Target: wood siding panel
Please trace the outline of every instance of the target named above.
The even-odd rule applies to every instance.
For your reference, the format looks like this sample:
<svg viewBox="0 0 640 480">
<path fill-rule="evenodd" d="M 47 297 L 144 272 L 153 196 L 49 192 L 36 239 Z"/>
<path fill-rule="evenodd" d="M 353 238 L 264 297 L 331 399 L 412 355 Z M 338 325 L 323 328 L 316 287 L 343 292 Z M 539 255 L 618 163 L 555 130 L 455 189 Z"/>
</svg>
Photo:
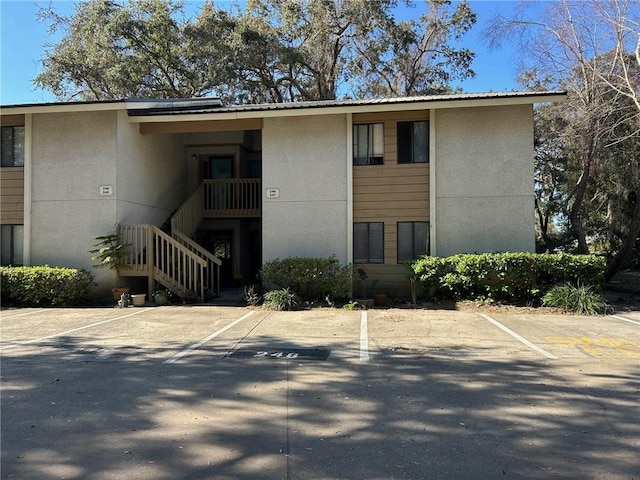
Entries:
<svg viewBox="0 0 640 480">
<path fill-rule="evenodd" d="M 24 221 L 24 167 L 2 167 L 0 171 L 0 223 L 9 224 L 22 224 Z"/>
<path fill-rule="evenodd" d="M 16 115 L 0 115 L 0 126 L 21 126 L 25 125 L 25 115 L 20 114 Z"/>
<path fill-rule="evenodd" d="M 384 122 L 385 159 L 383 165 L 353 166 L 353 222 L 384 222 L 384 264 L 370 264 L 366 266 L 371 279 L 378 279 L 378 287 L 387 293 L 408 296 L 410 292 L 405 267 L 397 264 L 397 221 L 429 221 L 430 216 L 429 193 L 429 164 L 397 164 L 397 121 L 429 120 L 428 111 L 411 111 L 407 112 L 385 112 L 369 114 L 353 114 L 353 124 Z"/>
</svg>

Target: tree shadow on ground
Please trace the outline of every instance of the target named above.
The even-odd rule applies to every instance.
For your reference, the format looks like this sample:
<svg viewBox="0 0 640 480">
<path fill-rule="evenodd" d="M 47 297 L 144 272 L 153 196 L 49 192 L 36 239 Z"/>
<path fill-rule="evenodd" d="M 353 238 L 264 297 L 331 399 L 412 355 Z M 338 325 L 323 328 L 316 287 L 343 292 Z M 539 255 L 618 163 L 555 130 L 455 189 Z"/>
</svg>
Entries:
<svg viewBox="0 0 640 480">
<path fill-rule="evenodd" d="M 370 363 L 343 360 L 337 353 L 353 346 L 336 342 L 327 361 L 276 358 L 233 358 L 219 343 L 208 344 L 170 365 L 162 362 L 180 347 L 170 342 L 157 349 L 133 347 L 107 348 L 96 338 L 61 337 L 4 354 L 2 362 L 2 477 L 90 479 L 123 478 L 184 479 L 399 479 L 588 478 L 627 479 L 640 477 L 637 448 L 640 443 L 639 380 L 637 365 L 623 364 L 610 371 L 606 365 L 509 359 L 455 358 L 393 350 L 375 351 Z M 294 349 L 308 347 L 270 337 L 259 338 L 264 348 Z"/>
</svg>

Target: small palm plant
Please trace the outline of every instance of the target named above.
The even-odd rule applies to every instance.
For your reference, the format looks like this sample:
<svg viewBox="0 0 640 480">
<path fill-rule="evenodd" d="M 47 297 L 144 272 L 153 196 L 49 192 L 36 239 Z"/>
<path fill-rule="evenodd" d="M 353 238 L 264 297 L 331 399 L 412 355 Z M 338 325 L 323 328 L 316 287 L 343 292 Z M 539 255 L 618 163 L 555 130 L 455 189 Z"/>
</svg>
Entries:
<svg viewBox="0 0 640 480">
<path fill-rule="evenodd" d="M 89 253 L 95 254 L 90 258 L 100 263 L 94 267 L 104 267 L 118 271 L 126 265 L 127 248 L 131 245 L 122 243 L 122 239 L 119 233 L 112 233 L 105 235 L 97 236 L 93 239 L 97 242 Z"/>
</svg>

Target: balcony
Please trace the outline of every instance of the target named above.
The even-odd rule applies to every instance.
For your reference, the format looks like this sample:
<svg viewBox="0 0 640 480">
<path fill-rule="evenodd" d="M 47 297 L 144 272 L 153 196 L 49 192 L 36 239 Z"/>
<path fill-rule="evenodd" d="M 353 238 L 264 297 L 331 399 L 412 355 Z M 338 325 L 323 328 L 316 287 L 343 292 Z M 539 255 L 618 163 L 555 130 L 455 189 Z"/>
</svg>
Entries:
<svg viewBox="0 0 640 480">
<path fill-rule="evenodd" d="M 250 178 L 240 178 L 236 179 L 216 179 L 204 180 L 202 186 L 203 190 L 204 214 L 204 218 L 248 218 L 261 216 L 261 184 L 260 179 Z"/>
</svg>

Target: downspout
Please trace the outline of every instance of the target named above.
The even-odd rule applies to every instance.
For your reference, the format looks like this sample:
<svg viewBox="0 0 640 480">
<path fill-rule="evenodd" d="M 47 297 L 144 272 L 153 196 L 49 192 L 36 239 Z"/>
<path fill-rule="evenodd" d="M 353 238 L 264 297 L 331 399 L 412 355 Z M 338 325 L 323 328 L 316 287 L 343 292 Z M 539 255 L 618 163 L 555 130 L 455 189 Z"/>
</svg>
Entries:
<svg viewBox="0 0 640 480">
<path fill-rule="evenodd" d="M 31 253 L 32 203 L 32 174 L 33 170 L 32 161 L 32 114 L 25 114 L 25 122 L 24 169 L 24 186 L 23 209 L 23 229 L 24 233 L 23 240 L 23 265 L 27 266 L 31 266 Z"/>
</svg>

